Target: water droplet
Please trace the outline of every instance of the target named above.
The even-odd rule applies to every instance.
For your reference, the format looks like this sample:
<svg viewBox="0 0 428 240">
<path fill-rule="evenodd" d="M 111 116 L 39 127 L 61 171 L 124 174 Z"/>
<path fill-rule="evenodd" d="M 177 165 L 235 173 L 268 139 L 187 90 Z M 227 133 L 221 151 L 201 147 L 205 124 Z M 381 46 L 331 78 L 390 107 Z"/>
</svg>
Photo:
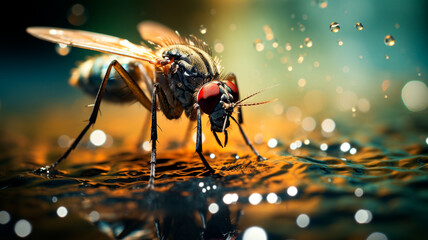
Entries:
<svg viewBox="0 0 428 240">
<path fill-rule="evenodd" d="M 68 212 L 67 208 L 63 207 L 65 206 L 60 206 L 57 210 L 57 215 L 61 218 L 63 218 L 67 216 Z"/>
<path fill-rule="evenodd" d="M 362 23 L 358 22 L 357 22 L 355 26 L 357 30 L 363 30 L 363 26 Z"/>
<path fill-rule="evenodd" d="M 307 36 L 304 40 L 304 42 L 305 46 L 309 48 L 312 47 L 313 43 L 311 39 L 308 37 Z"/>
<path fill-rule="evenodd" d="M 268 142 L 267 144 L 269 148 L 274 148 L 278 146 L 278 140 L 274 138 L 271 138 Z"/>
<path fill-rule="evenodd" d="M 360 197 L 362 197 L 364 193 L 363 189 L 361 188 L 356 188 L 354 192 L 355 196 Z"/>
<path fill-rule="evenodd" d="M 223 196 L 223 202 L 228 205 L 233 204 L 231 203 L 235 203 L 237 202 L 239 197 L 237 193 L 228 193 Z"/>
<path fill-rule="evenodd" d="M 254 42 L 254 46 L 256 50 L 256 51 L 260 52 L 264 50 L 264 45 L 260 39 L 256 39 Z"/>
<path fill-rule="evenodd" d="M 310 219 L 308 215 L 306 214 L 301 214 L 297 217 L 296 221 L 297 225 L 301 228 L 304 228 L 308 226 L 310 222 Z"/>
<path fill-rule="evenodd" d="M 219 210 L 219 205 L 215 203 L 211 203 L 208 208 L 209 212 L 213 214 L 217 213 Z"/>
<path fill-rule="evenodd" d="M 106 134 L 101 130 L 94 130 L 90 135 L 90 142 L 94 145 L 98 147 L 103 145 L 106 142 L 107 138 Z"/>
<path fill-rule="evenodd" d="M 15 232 L 18 236 L 23 238 L 28 236 L 31 232 L 32 230 L 32 226 L 29 221 L 25 220 L 26 219 L 22 219 L 18 221 L 17 221 L 15 225 L 14 230 Z"/>
<path fill-rule="evenodd" d="M 255 205 L 259 204 L 262 200 L 262 195 L 258 193 L 253 193 L 249 196 L 249 200 L 250 204 Z"/>
<path fill-rule="evenodd" d="M 326 151 L 328 149 L 328 145 L 326 143 L 322 143 L 320 146 L 320 148 L 322 151 Z"/>
<path fill-rule="evenodd" d="M 326 8 L 328 6 L 328 2 L 325 0 L 317 0 L 317 3 L 320 8 Z"/>
<path fill-rule="evenodd" d="M 389 60 L 390 56 L 389 58 L 389 55 L 385 55 L 385 59 L 388 60 Z"/>
<path fill-rule="evenodd" d="M 339 32 L 340 28 L 340 27 L 339 23 L 335 22 L 332 22 L 330 25 L 330 31 L 335 33 Z"/>
<path fill-rule="evenodd" d="M 325 119 L 322 123 L 321 126 L 323 131 L 329 133 L 333 132 L 336 126 L 334 120 L 327 118 L 329 119 Z"/>
<path fill-rule="evenodd" d="M 272 29 L 267 25 L 265 25 L 264 24 L 263 29 L 265 33 L 265 36 L 266 40 L 271 41 L 269 40 L 273 40 L 274 36 Z"/>
<path fill-rule="evenodd" d="M 387 236 L 385 234 L 378 232 L 374 232 L 368 236 L 366 240 L 388 240 Z"/>
<path fill-rule="evenodd" d="M 279 46 L 278 42 L 273 42 L 272 45 L 273 48 L 277 48 Z"/>
<path fill-rule="evenodd" d="M 346 152 L 350 150 L 351 146 L 348 142 L 345 142 L 341 144 L 340 149 L 342 152 Z"/>
<path fill-rule="evenodd" d="M 95 222 L 99 220 L 100 219 L 100 215 L 99 212 L 98 212 L 94 210 L 90 212 L 89 217 L 90 221 Z"/>
<path fill-rule="evenodd" d="M 55 49 L 58 55 L 59 54 L 60 56 L 64 56 L 68 55 L 71 50 L 71 46 L 70 48 L 68 45 L 61 43 L 55 45 Z"/>
<path fill-rule="evenodd" d="M 294 70 L 293 69 L 293 67 L 292 66 L 288 66 L 287 70 L 290 71 Z"/>
<path fill-rule="evenodd" d="M 222 53 L 224 50 L 224 45 L 220 42 L 216 42 L 214 45 L 214 50 L 218 53 Z"/>
<path fill-rule="evenodd" d="M 369 223 L 372 219 L 372 213 L 368 210 L 362 209 L 360 209 L 355 213 L 354 218 L 355 219 L 357 223 L 361 224 L 365 224 Z"/>
<path fill-rule="evenodd" d="M 244 231 L 242 239 L 245 240 L 266 240 L 268 239 L 266 231 L 262 228 L 257 226 L 252 226 L 254 227 L 250 227 Z"/>
<path fill-rule="evenodd" d="M 276 203 L 278 201 L 278 197 L 277 194 L 273 193 L 269 193 L 266 198 L 267 201 L 272 204 Z"/>
<path fill-rule="evenodd" d="M 338 45 L 341 46 L 343 45 L 343 41 L 340 39 L 338 39 Z"/>
<path fill-rule="evenodd" d="M 199 30 L 201 34 L 206 34 L 207 32 L 207 27 L 203 25 L 200 25 L 200 26 Z"/>
<path fill-rule="evenodd" d="M 211 159 L 215 159 L 216 155 L 213 153 L 212 153 L 209 155 Z"/>
<path fill-rule="evenodd" d="M 386 46 L 394 46 L 395 44 L 395 40 L 393 36 L 391 35 L 387 35 L 386 37 L 385 35 L 384 42 Z"/>
<path fill-rule="evenodd" d="M 316 122 L 314 118 L 310 117 L 307 117 L 302 120 L 302 127 L 305 131 L 310 132 L 314 130 L 316 126 Z"/>
<path fill-rule="evenodd" d="M 7 224 L 10 220 L 10 215 L 7 211 L 3 210 L 1 211 L 0 212 L 0 224 Z"/>
<path fill-rule="evenodd" d="M 292 49 L 291 45 L 289 44 L 291 43 L 286 43 L 285 47 L 286 51 L 291 51 Z"/>
<path fill-rule="evenodd" d="M 298 192 L 298 190 L 295 186 L 291 186 L 287 188 L 287 194 L 292 197 L 296 196 Z"/>
<path fill-rule="evenodd" d="M 298 81 L 298 86 L 300 87 L 304 87 L 306 84 L 306 80 L 302 78 L 301 77 Z"/>
<path fill-rule="evenodd" d="M 406 83 L 401 92 L 401 97 L 404 104 L 410 111 L 415 112 L 421 111 L 425 110 L 428 106 L 428 89 L 424 82 L 415 80 Z"/>
</svg>

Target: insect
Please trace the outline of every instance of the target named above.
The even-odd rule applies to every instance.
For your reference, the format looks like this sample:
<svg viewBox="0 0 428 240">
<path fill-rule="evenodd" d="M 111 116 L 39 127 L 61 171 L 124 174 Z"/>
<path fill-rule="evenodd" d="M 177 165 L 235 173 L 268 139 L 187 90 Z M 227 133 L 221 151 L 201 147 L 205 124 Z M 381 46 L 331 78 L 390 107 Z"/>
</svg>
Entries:
<svg viewBox="0 0 428 240">
<path fill-rule="evenodd" d="M 205 158 L 202 152 L 202 134 L 201 113 L 208 114 L 212 132 L 219 146 L 226 146 L 228 138 L 227 130 L 231 118 L 237 125 L 246 143 L 260 160 L 264 159 L 251 144 L 241 126 L 243 122 L 241 107 L 261 104 L 269 102 L 251 103 L 242 103 L 247 99 L 260 92 L 258 92 L 240 100 L 236 76 L 232 73 L 223 74 L 218 58 L 212 56 L 211 50 L 204 42 L 193 36 L 187 38 L 181 37 L 178 33 L 159 23 L 148 21 L 144 21 L 137 26 L 142 38 L 157 45 L 154 50 L 146 46 L 133 44 L 127 40 L 107 35 L 79 30 L 74 30 L 46 27 L 30 27 L 26 29 L 28 33 L 43 40 L 101 52 L 106 54 L 91 59 L 79 65 L 72 75 L 71 80 L 72 84 L 81 86 L 83 90 L 95 96 L 95 101 L 88 123 L 60 158 L 52 164 L 38 170 L 47 173 L 54 170 L 57 165 L 66 158 L 77 145 L 91 126 L 95 124 L 100 106 L 102 100 L 117 102 L 138 101 L 151 113 L 151 143 L 150 174 L 149 187 L 154 187 L 156 156 L 157 132 L 157 111 L 160 110 L 169 119 L 177 119 L 184 113 L 192 121 L 197 121 L 196 151 L 207 170 L 211 173 L 215 173 Z M 101 78 L 93 79 L 83 75 L 90 70 L 86 68 L 91 68 L 92 73 L 105 74 Z M 236 107 L 238 111 L 238 119 L 231 115 Z M 224 142 L 222 143 L 217 133 L 224 133 Z M 115 60 L 107 54 L 114 54 L 120 56 Z"/>
</svg>

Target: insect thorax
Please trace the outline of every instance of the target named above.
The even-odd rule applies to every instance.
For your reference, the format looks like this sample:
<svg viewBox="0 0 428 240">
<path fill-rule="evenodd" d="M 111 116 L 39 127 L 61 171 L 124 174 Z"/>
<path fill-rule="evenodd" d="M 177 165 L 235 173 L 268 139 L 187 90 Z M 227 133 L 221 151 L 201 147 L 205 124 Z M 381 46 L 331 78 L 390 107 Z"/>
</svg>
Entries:
<svg viewBox="0 0 428 240">
<path fill-rule="evenodd" d="M 220 72 L 218 61 L 208 53 L 202 49 L 195 46 L 187 45 L 174 45 L 162 48 L 162 57 L 167 58 L 174 61 L 170 65 L 166 75 L 163 73 L 157 75 L 159 83 L 166 94 L 169 104 L 176 107 L 179 102 L 184 109 L 186 114 L 191 120 L 196 118 L 196 114 L 193 110 L 193 106 L 196 101 L 196 94 L 199 89 L 204 83 L 219 78 Z M 169 94 L 172 97 L 168 97 Z"/>
</svg>

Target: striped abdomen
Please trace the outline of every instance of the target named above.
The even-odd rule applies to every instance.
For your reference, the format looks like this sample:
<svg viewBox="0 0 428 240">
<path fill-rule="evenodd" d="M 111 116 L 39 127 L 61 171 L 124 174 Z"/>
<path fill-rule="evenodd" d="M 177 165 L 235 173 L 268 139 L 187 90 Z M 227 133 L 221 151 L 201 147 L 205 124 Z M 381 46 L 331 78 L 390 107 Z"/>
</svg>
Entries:
<svg viewBox="0 0 428 240">
<path fill-rule="evenodd" d="M 152 89 L 153 69 L 152 65 L 128 58 L 109 55 L 105 55 L 94 56 L 81 63 L 73 70 L 69 81 L 71 85 L 80 88 L 85 92 L 95 97 L 110 63 L 115 59 L 120 63 L 146 94 L 147 96 L 151 96 Z M 103 100 L 120 103 L 132 102 L 136 100 L 134 96 L 124 82 L 118 73 L 112 68 L 105 91 L 103 96 Z"/>
</svg>

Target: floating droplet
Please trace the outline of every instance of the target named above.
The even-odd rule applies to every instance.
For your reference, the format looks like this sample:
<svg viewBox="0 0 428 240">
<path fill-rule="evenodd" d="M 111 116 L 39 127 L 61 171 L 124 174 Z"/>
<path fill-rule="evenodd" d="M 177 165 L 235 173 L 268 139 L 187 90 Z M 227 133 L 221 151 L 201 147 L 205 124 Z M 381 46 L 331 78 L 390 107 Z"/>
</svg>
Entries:
<svg viewBox="0 0 428 240">
<path fill-rule="evenodd" d="M 305 46 L 309 48 L 312 47 L 313 43 L 311 39 L 308 37 L 307 36 L 304 40 L 304 42 Z"/>
<path fill-rule="evenodd" d="M 291 51 L 292 47 L 291 47 L 290 43 L 286 43 L 285 47 L 286 51 Z"/>
<path fill-rule="evenodd" d="M 213 214 L 217 213 L 219 210 L 219 205 L 215 203 L 211 203 L 208 208 L 209 212 Z"/>
<path fill-rule="evenodd" d="M 256 51 L 260 52 L 264 50 L 264 45 L 260 39 L 256 39 L 254 42 L 254 46 L 256 50 Z"/>
<path fill-rule="evenodd" d="M 214 50 L 218 53 L 222 53 L 224 50 L 224 45 L 220 42 L 216 42 L 214 46 Z"/>
<path fill-rule="evenodd" d="M 258 193 L 252 193 L 249 197 L 249 199 L 248 199 L 250 203 L 250 204 L 255 205 L 259 204 L 262 200 L 262 195 Z"/>
<path fill-rule="evenodd" d="M 357 22 L 355 26 L 357 30 L 363 30 L 363 26 L 362 23 L 358 22 Z"/>
<path fill-rule="evenodd" d="M 302 127 L 305 131 L 310 132 L 314 130 L 316 126 L 316 122 L 314 118 L 310 117 L 305 117 L 302 122 Z"/>
<path fill-rule="evenodd" d="M 297 217 L 296 221 L 297 225 L 301 228 L 304 228 L 308 226 L 310 222 L 310 219 L 308 215 L 306 214 L 301 214 Z"/>
<path fill-rule="evenodd" d="M 106 134 L 101 130 L 94 130 L 90 135 L 90 142 L 94 145 L 98 147 L 103 145 L 106 142 L 107 138 Z"/>
<path fill-rule="evenodd" d="M 207 32 L 207 27 L 203 25 L 200 25 L 199 30 L 201 34 L 206 34 Z"/>
<path fill-rule="evenodd" d="M 323 131 L 329 133 L 333 132 L 336 126 L 335 122 L 333 121 L 335 120 L 330 119 L 326 119 L 322 122 L 321 126 Z"/>
<path fill-rule="evenodd" d="M 361 224 L 365 224 L 369 223 L 372 219 L 372 213 L 368 210 L 364 209 L 360 209 L 355 213 L 354 218 L 355 219 L 357 223 Z"/>
<path fill-rule="evenodd" d="M 338 45 L 341 46 L 343 45 L 343 41 L 340 39 L 338 39 Z"/>
<path fill-rule="evenodd" d="M 287 188 L 287 194 L 292 197 L 296 196 L 298 192 L 298 191 L 297 187 L 293 186 L 291 186 Z"/>
<path fill-rule="evenodd" d="M 401 97 L 404 104 L 410 111 L 415 112 L 421 111 L 425 110 L 428 106 L 428 89 L 424 82 L 415 80 L 406 83 L 401 92 Z"/>
<path fill-rule="evenodd" d="M 56 51 L 59 55 L 64 56 L 68 55 L 71 49 L 68 45 L 61 43 L 55 45 L 55 49 Z"/>
<path fill-rule="evenodd" d="M 340 149 L 342 152 L 346 152 L 350 150 L 351 146 L 348 142 L 345 142 L 341 144 Z"/>
<path fill-rule="evenodd" d="M 14 230 L 17 235 L 18 236 L 23 238 L 28 236 L 31 232 L 32 230 L 32 226 L 29 221 L 25 220 L 26 219 L 22 219 L 18 221 L 17 221 L 15 225 Z"/>
<path fill-rule="evenodd" d="M 268 142 L 267 144 L 269 148 L 274 148 L 278 146 L 278 140 L 274 138 L 271 138 Z"/>
<path fill-rule="evenodd" d="M 265 25 L 264 24 L 263 29 L 265 33 L 265 36 L 266 40 L 273 40 L 274 36 L 272 29 L 267 25 Z"/>
<path fill-rule="evenodd" d="M 1 211 L 0 212 L 0 224 L 4 224 L 3 225 L 8 223 L 9 222 L 11 218 L 9 213 L 7 211 L 3 210 Z"/>
<path fill-rule="evenodd" d="M 300 87 L 304 87 L 306 84 L 306 80 L 302 78 L 301 77 L 298 81 L 299 88 Z"/>
<path fill-rule="evenodd" d="M 326 143 L 322 143 L 320 146 L 320 148 L 322 151 L 326 151 L 328 149 L 328 145 Z"/>
<path fill-rule="evenodd" d="M 375 232 L 371 234 L 367 237 L 367 239 L 365 240 L 388 240 L 387 236 L 384 234 L 380 232 Z"/>
<path fill-rule="evenodd" d="M 269 193 L 266 198 L 269 203 L 273 204 L 277 202 L 278 201 L 278 197 L 277 194 L 273 193 Z"/>
<path fill-rule="evenodd" d="M 317 3 L 320 8 L 326 8 L 328 6 L 328 2 L 325 0 L 317 0 Z"/>
<path fill-rule="evenodd" d="M 67 208 L 63 207 L 65 206 L 60 206 L 57 210 L 57 215 L 61 218 L 63 218 L 67 216 L 68 212 Z"/>
<path fill-rule="evenodd" d="M 337 33 L 338 31 L 339 33 L 340 27 L 339 23 L 335 22 L 333 22 L 330 24 L 330 28 L 331 32 Z"/>
<path fill-rule="evenodd" d="M 361 188 L 356 188 L 354 192 L 355 196 L 360 197 L 362 197 L 364 193 L 363 189 Z"/>
<path fill-rule="evenodd" d="M 389 58 L 389 55 L 385 55 L 385 59 L 388 60 L 389 60 L 390 56 Z"/>
<path fill-rule="evenodd" d="M 385 37 L 384 42 L 386 46 L 394 46 L 395 44 L 395 40 L 393 36 L 392 35 L 388 35 L 386 36 Z"/>
<path fill-rule="evenodd" d="M 257 226 L 254 226 L 250 227 L 244 231 L 242 239 L 245 240 L 266 240 L 268 239 L 266 231 L 262 228 Z"/>
</svg>

